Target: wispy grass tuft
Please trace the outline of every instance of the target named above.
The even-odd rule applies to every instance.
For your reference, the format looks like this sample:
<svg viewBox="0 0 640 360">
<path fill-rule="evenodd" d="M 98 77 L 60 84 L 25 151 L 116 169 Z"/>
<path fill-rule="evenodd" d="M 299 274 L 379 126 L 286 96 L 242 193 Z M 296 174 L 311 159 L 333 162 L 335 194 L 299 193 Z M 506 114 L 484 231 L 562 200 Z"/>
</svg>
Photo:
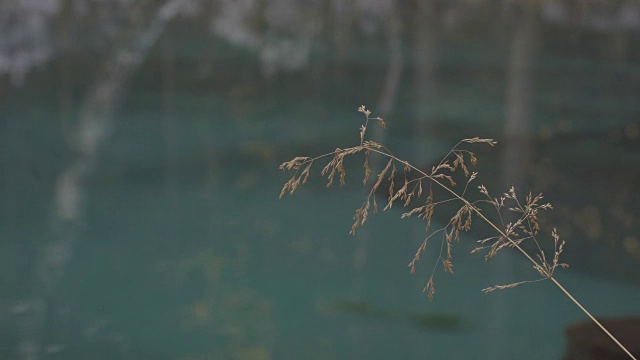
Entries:
<svg viewBox="0 0 640 360">
<path fill-rule="evenodd" d="M 293 176 L 284 184 L 279 198 L 288 193 L 292 195 L 300 185 L 307 182 L 314 162 L 329 159 L 319 174 L 327 179 L 327 187 L 333 186 L 336 176 L 341 186 L 345 184 L 346 171 L 344 165 L 344 158 L 361 154 L 364 158 L 364 187 L 372 181 L 371 156 L 380 156 L 388 160 L 383 169 L 373 177 L 374 182 L 362 204 L 355 212 L 350 233 L 354 234 L 359 227 L 365 224 L 369 216 L 378 212 L 379 206 L 375 195 L 383 184 L 388 187 L 388 195 L 383 210 L 391 209 L 397 203 L 407 209 L 401 217 L 417 217 L 425 223 L 426 236 L 408 265 L 412 274 L 416 271 L 416 265 L 427 249 L 429 243 L 435 241 L 438 255 L 423 290 L 431 300 L 435 294 L 435 273 L 440 265 L 445 272 L 453 273 L 453 247 L 460 239 L 461 233 L 469 231 L 473 223 L 479 220 L 489 225 L 495 234 L 479 240 L 471 253 L 484 253 L 485 260 L 489 260 L 505 249 L 512 249 L 519 252 L 529 260 L 537 277 L 512 283 L 495 285 L 482 289 L 485 293 L 511 288 L 528 283 L 550 280 L 618 345 L 632 359 L 636 358 L 558 282 L 553 275 L 558 268 L 568 268 L 567 264 L 559 261 L 565 244 L 554 227 L 545 238 L 539 222 L 539 214 L 552 209 L 552 203 L 544 202 L 542 194 L 533 195 L 530 191 L 524 198 L 518 195 L 513 187 L 501 195 L 493 196 L 483 184 L 476 185 L 478 173 L 471 170 L 477 164 L 477 158 L 470 149 L 476 146 L 496 146 L 496 140 L 476 137 L 461 140 L 429 171 L 424 171 L 396 156 L 385 146 L 366 137 L 369 126 L 373 120 L 383 128 L 387 125 L 381 117 L 371 117 L 371 111 L 361 105 L 357 110 L 365 115 L 365 122 L 360 128 L 359 145 L 345 148 L 337 148 L 333 151 L 316 157 L 297 157 L 280 165 L 281 170 L 293 172 Z M 447 224 L 437 229 L 430 228 L 435 210 L 449 212 Z M 543 244 L 545 240 L 553 247 L 553 254 L 545 252 Z"/>
</svg>

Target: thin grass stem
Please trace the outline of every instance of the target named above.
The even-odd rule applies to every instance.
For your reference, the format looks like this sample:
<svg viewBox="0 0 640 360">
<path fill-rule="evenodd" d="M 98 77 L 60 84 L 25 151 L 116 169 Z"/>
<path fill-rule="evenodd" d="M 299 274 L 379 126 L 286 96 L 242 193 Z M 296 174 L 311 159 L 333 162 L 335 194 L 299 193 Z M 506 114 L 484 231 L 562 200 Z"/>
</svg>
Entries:
<svg viewBox="0 0 640 360">
<path fill-rule="evenodd" d="M 315 161 L 326 157 L 333 156 L 332 160 L 322 169 L 322 176 L 327 175 L 328 181 L 327 186 L 331 186 L 335 174 L 340 173 L 340 185 L 344 184 L 345 171 L 342 160 L 347 156 L 362 152 L 366 153 L 364 185 L 370 174 L 368 154 L 376 153 L 389 159 L 385 168 L 377 175 L 375 183 L 371 188 L 365 202 L 356 212 L 351 232 L 353 234 L 357 228 L 365 223 L 372 202 L 374 214 L 377 210 L 375 193 L 385 178 L 389 180 L 389 197 L 385 209 L 390 208 L 396 200 L 403 202 L 406 208 L 413 200 L 422 197 L 422 181 L 426 179 L 453 197 L 442 200 L 434 201 L 430 186 L 426 203 L 403 214 L 402 218 L 417 213 L 426 221 L 428 234 L 410 264 L 411 272 L 415 272 L 415 264 L 426 249 L 428 240 L 438 233 L 442 233 L 440 252 L 428 282 L 424 290 L 432 298 L 435 292 L 434 275 L 438 263 L 442 264 L 447 272 L 452 272 L 451 252 L 452 240 L 459 240 L 459 232 L 470 230 L 472 213 L 494 229 L 498 235 L 478 241 L 482 244 L 472 252 L 490 248 L 485 258 L 489 258 L 505 247 L 514 247 L 531 262 L 542 277 L 536 280 L 527 280 L 504 285 L 498 285 L 482 290 L 486 292 L 510 288 L 523 284 L 549 279 L 582 311 L 633 360 L 637 360 L 625 346 L 576 299 L 561 284 L 553 275 L 555 268 L 568 266 L 558 262 L 558 258 L 563 249 L 564 241 L 560 241 L 555 229 L 551 234 L 554 239 L 555 254 L 550 264 L 537 238 L 539 228 L 537 215 L 540 210 L 552 209 L 551 204 L 539 204 L 543 194 L 533 197 L 531 193 L 526 198 L 526 207 L 519 201 L 513 187 L 499 199 L 491 197 L 484 186 L 479 186 L 480 190 L 489 200 L 483 199 L 470 202 L 466 197 L 469 184 L 476 178 L 477 172 L 470 173 L 465 163 L 465 156 L 470 157 L 471 165 L 475 164 L 476 158 L 472 152 L 459 148 L 464 143 L 485 143 L 494 146 L 494 140 L 475 138 L 462 140 L 455 145 L 432 170 L 430 174 L 397 157 L 384 145 L 365 139 L 366 131 L 370 120 L 377 120 L 381 126 L 385 126 L 383 119 L 370 117 L 371 111 L 362 106 L 357 110 L 365 114 L 367 120 L 360 130 L 360 144 L 354 147 L 336 150 L 313 158 L 307 157 L 298 157 L 279 166 L 283 170 L 295 170 L 294 175 L 283 187 L 280 198 L 288 191 L 291 195 L 299 185 L 306 182 L 310 168 Z M 430 232 L 429 227 L 435 207 L 454 200 L 460 200 L 463 205 L 443 228 Z M 460 167 L 468 180 L 460 194 L 454 190 L 455 184 L 452 174 Z M 479 204 L 492 204 L 497 214 L 502 228 L 483 213 Z M 513 223 L 505 224 L 501 213 L 503 209 L 521 214 L 519 219 Z M 519 244 L 527 240 L 532 241 L 536 244 L 538 261 Z M 397 169 L 403 170 L 404 180 L 402 187 L 398 190 L 393 189 Z M 409 171 L 415 171 L 419 177 L 410 180 L 406 177 Z M 515 202 L 516 206 L 511 208 L 505 207 L 505 201 Z M 446 185 L 442 180 L 448 180 L 451 186 Z M 396 169 L 396 163 L 403 166 Z M 445 242 L 447 251 L 444 257 Z M 450 163 L 452 157 L 456 158 Z"/>
</svg>

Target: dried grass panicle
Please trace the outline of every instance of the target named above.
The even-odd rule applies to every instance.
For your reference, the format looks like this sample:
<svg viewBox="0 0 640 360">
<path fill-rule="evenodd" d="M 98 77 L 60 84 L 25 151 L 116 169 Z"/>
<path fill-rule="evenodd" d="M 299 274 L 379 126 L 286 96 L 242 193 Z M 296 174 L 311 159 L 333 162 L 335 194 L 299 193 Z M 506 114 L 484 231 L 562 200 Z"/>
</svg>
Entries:
<svg viewBox="0 0 640 360">
<path fill-rule="evenodd" d="M 429 299 L 432 300 L 435 294 L 435 287 L 433 279 L 433 276 L 431 276 L 428 281 L 424 289 L 423 288 L 423 292 L 427 292 L 428 296 Z"/>
<path fill-rule="evenodd" d="M 465 145 L 485 144 L 493 147 L 497 143 L 492 139 L 475 137 L 461 140 L 428 173 L 393 155 L 384 145 L 365 138 L 371 119 L 376 121 L 383 128 L 387 126 L 382 118 L 371 116 L 371 111 L 361 105 L 357 110 L 365 115 L 365 122 L 360 128 L 359 145 L 343 149 L 337 148 L 332 152 L 315 157 L 297 157 L 279 166 L 283 171 L 294 171 L 293 175 L 283 186 L 280 195 L 293 194 L 300 185 L 307 182 L 313 162 L 325 158 L 331 158 L 321 171 L 321 176 L 327 176 L 327 188 L 333 184 L 335 176 L 339 175 L 340 186 L 346 183 L 345 157 L 364 153 L 364 174 L 363 183 L 365 187 L 372 175 L 370 156 L 380 156 L 388 160 L 385 166 L 377 175 L 362 206 L 357 209 L 353 217 L 354 221 L 350 233 L 355 234 L 357 228 L 366 223 L 372 206 L 374 214 L 379 210 L 375 194 L 386 178 L 389 184 L 388 196 L 384 210 L 389 209 L 399 200 L 407 210 L 400 216 L 404 218 L 414 216 L 424 221 L 427 235 L 417 250 L 409 265 L 411 273 L 416 272 L 416 264 L 427 250 L 429 240 L 439 235 L 440 245 L 436 260 L 423 291 L 432 299 L 435 294 L 435 272 L 438 264 L 442 264 L 445 272 L 453 273 L 453 242 L 460 241 L 460 231 L 470 231 L 475 217 L 488 225 L 495 231 L 494 235 L 479 240 L 472 253 L 484 252 L 486 261 L 505 249 L 515 249 L 531 262 L 535 271 L 540 275 L 539 279 L 520 281 L 504 285 L 495 285 L 482 290 L 486 292 L 511 288 L 527 283 L 550 280 L 606 333 L 622 349 L 633 359 L 635 359 L 614 336 L 609 333 L 552 275 L 558 267 L 567 268 L 567 264 L 560 262 L 560 256 L 564 249 L 565 241 L 560 239 L 555 228 L 550 232 L 553 243 L 553 257 L 549 260 L 539 238 L 541 230 L 539 216 L 542 211 L 554 209 L 550 203 L 542 203 L 542 193 L 534 196 L 530 193 L 521 200 L 513 187 L 499 197 L 492 197 L 488 189 L 481 183 L 478 187 L 477 199 L 466 192 L 478 174 L 469 169 L 477 163 L 477 157 Z M 443 227 L 434 230 L 430 227 L 435 212 L 441 205 L 458 201 L 460 205 Z M 521 246 L 526 242 L 533 243 L 534 255 Z M 458 185 L 456 179 L 465 178 L 464 185 Z M 396 182 L 402 185 L 396 190 Z M 505 218 L 513 219 L 506 224 Z M 429 191 L 423 191 L 426 185 Z"/>
<path fill-rule="evenodd" d="M 285 170 L 296 170 L 292 178 L 285 183 L 278 198 L 282 198 L 287 191 L 292 195 L 300 184 L 306 183 L 308 179 L 313 161 L 313 159 L 306 157 L 297 157 L 286 163 L 281 164 L 279 168 L 284 171 Z M 299 175 L 298 173 L 300 169 L 303 165 L 306 165 L 303 171 Z"/>
<path fill-rule="evenodd" d="M 506 248 L 515 248 L 525 253 L 520 246 L 525 240 L 534 242 L 538 251 L 535 257 L 529 257 L 537 271 L 545 277 L 550 277 L 558 266 L 565 267 L 558 259 L 564 247 L 555 230 L 551 233 L 555 243 L 553 259 L 549 262 L 537 237 L 540 230 L 539 211 L 552 209 L 551 204 L 541 204 L 542 195 L 527 195 L 523 201 L 519 200 L 513 187 L 499 198 L 491 196 L 484 185 L 478 185 L 480 200 L 470 201 L 467 195 L 468 186 L 478 176 L 470 169 L 478 162 L 475 154 L 463 146 L 467 144 L 484 144 L 495 147 L 496 143 L 493 139 L 475 137 L 461 140 L 427 173 L 394 155 L 382 144 L 365 138 L 371 119 L 383 127 L 387 126 L 382 118 L 372 117 L 371 111 L 361 105 L 357 110 L 365 115 L 365 120 L 360 129 L 360 140 L 359 145 L 342 149 L 337 147 L 333 152 L 316 157 L 296 157 L 280 166 L 282 170 L 295 171 L 291 179 L 284 184 L 280 197 L 287 193 L 292 194 L 308 179 L 314 161 L 327 157 L 331 158 L 321 170 L 321 175 L 327 178 L 327 187 L 332 186 L 337 175 L 341 186 L 346 183 L 345 157 L 364 153 L 364 170 L 363 185 L 367 185 L 372 176 L 370 156 L 382 156 L 388 159 L 384 168 L 377 174 L 364 202 L 355 212 L 350 233 L 354 235 L 358 228 L 367 222 L 372 206 L 373 214 L 379 210 L 375 194 L 386 178 L 388 185 L 388 195 L 384 209 L 390 209 L 398 200 L 407 210 L 400 216 L 404 218 L 416 215 L 425 222 L 426 237 L 409 264 L 411 272 L 415 272 L 416 263 L 427 249 L 428 239 L 440 233 L 440 248 L 435 266 L 440 262 L 446 272 L 453 273 L 453 242 L 460 241 L 460 233 L 471 230 L 474 217 L 479 217 L 494 227 L 498 235 L 482 239 L 472 253 L 485 252 L 485 259 L 490 259 Z M 451 215 L 445 226 L 435 230 L 430 229 L 434 213 L 441 204 L 459 201 L 461 205 Z M 425 289 L 432 297 L 435 292 L 434 266 Z M 516 220 L 505 225 L 503 217 L 504 210 L 519 215 Z M 491 209 L 497 213 L 498 221 L 496 225 L 483 214 Z M 524 282 L 499 286 L 494 289 L 513 287 Z M 457 185 L 458 178 L 465 178 L 464 187 Z M 437 200 L 435 188 L 439 189 Z M 428 191 L 423 190 L 427 185 Z"/>
<path fill-rule="evenodd" d="M 382 128 L 386 128 L 386 125 L 383 119 L 379 117 L 373 117 L 375 118 L 370 117 L 371 113 L 371 111 L 367 109 L 364 105 L 361 105 L 358 109 L 358 111 L 364 114 L 366 118 L 365 124 L 360 126 L 360 145 L 364 145 L 365 137 L 367 128 L 370 120 L 374 120 L 378 121 L 378 123 Z"/>
</svg>

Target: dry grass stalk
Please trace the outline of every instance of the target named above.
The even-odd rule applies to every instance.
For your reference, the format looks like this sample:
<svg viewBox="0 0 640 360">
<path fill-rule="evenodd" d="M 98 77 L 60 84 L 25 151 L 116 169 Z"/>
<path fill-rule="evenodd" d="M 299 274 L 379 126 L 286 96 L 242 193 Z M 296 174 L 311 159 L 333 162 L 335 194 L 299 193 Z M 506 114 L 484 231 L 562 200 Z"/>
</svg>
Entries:
<svg viewBox="0 0 640 360">
<path fill-rule="evenodd" d="M 371 176 L 369 158 L 373 153 L 389 159 L 386 165 L 377 175 L 362 206 L 356 210 L 350 232 L 352 234 L 367 221 L 372 206 L 373 214 L 379 210 L 375 194 L 387 178 L 389 184 L 387 201 L 384 210 L 390 209 L 397 202 L 410 209 L 402 214 L 402 218 L 416 216 L 425 222 L 427 235 L 408 265 L 412 274 L 416 269 L 416 264 L 427 249 L 428 241 L 436 236 L 440 239 L 439 253 L 424 290 L 431 300 L 435 294 L 435 274 L 438 264 L 442 265 L 445 272 L 453 273 L 453 243 L 460 241 L 460 233 L 470 231 L 474 216 L 483 221 L 496 231 L 496 235 L 478 240 L 473 253 L 483 252 L 487 261 L 505 249 L 515 249 L 525 256 L 531 263 L 540 278 L 501 285 L 496 285 L 483 289 L 485 293 L 515 287 L 522 284 L 550 280 L 609 336 L 631 359 L 635 359 L 631 353 L 566 290 L 552 275 L 558 267 L 567 268 L 567 264 L 560 262 L 560 256 L 564 249 L 565 241 L 560 239 L 555 228 L 550 233 L 553 243 L 553 257 L 548 257 L 541 244 L 539 214 L 553 208 L 550 203 L 543 203 L 542 193 L 534 196 L 530 193 L 522 199 L 518 197 L 513 187 L 499 197 L 493 197 L 484 185 L 477 186 L 478 193 L 469 195 L 469 187 L 478 174 L 469 170 L 477 161 L 475 154 L 464 147 L 468 144 L 496 145 L 495 140 L 476 137 L 462 140 L 452 148 L 430 172 L 426 172 L 395 156 L 382 144 L 365 139 L 370 120 L 376 120 L 381 127 L 387 126 L 382 118 L 371 116 L 371 111 L 362 106 L 357 109 L 366 116 L 365 124 L 360 127 L 360 145 L 343 149 L 337 148 L 332 152 L 316 157 L 297 157 L 280 165 L 281 170 L 294 171 L 293 175 L 284 185 L 280 194 L 281 199 L 286 193 L 293 194 L 300 185 L 307 182 L 313 162 L 325 158 L 332 158 L 321 171 L 321 175 L 327 177 L 327 188 L 333 184 L 335 176 L 339 175 L 340 186 L 345 184 L 346 171 L 344 167 L 344 159 L 348 156 L 364 153 L 364 174 L 363 185 L 367 184 Z M 451 203 L 459 204 L 446 225 L 436 230 L 430 228 L 435 209 Z M 525 242 L 533 244 L 534 256 L 525 250 L 523 246 Z M 505 222 L 507 216 L 514 221 Z M 396 182 L 402 185 L 396 190 Z M 489 213 L 493 213 L 493 220 L 489 218 Z M 458 184 L 459 179 L 463 180 L 463 185 Z M 436 190 L 439 197 L 436 201 Z"/>
</svg>

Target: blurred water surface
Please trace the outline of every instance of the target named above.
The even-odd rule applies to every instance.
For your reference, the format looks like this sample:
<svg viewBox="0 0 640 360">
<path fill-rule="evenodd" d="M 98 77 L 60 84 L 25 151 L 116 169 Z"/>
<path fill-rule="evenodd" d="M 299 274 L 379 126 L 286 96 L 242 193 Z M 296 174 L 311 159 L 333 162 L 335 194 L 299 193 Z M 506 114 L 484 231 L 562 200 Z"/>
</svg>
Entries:
<svg viewBox="0 0 640 360">
<path fill-rule="evenodd" d="M 428 169 L 461 138 L 477 136 L 498 139 L 497 148 L 477 147 L 479 180 L 498 195 L 511 185 L 543 193 L 556 207 L 544 224 L 557 227 L 567 243 L 564 255 L 571 267 L 557 277 L 596 317 L 638 316 L 640 300 L 638 179 L 640 166 L 640 70 L 637 28 L 629 9 L 591 8 L 566 19 L 553 4 L 575 11 L 571 1 L 529 7 L 513 4 L 453 2 L 449 7 L 377 1 L 368 6 L 349 1 L 303 2 L 312 9 L 282 1 L 266 1 L 263 8 L 220 1 L 214 5 L 185 1 L 100 4 L 61 1 L 51 8 L 3 3 L 6 13 L 37 20 L 23 26 L 2 18 L 9 35 L 2 41 L 0 84 L 1 240 L 0 357 L 11 359 L 541 359 L 561 359 L 565 346 L 564 327 L 586 317 L 549 281 L 483 295 L 480 288 L 537 277 L 519 253 L 504 252 L 489 262 L 471 253 L 476 239 L 487 237 L 481 228 L 466 234 L 454 250 L 454 275 L 436 272 L 437 294 L 432 302 L 422 292 L 438 252 L 435 241 L 412 275 L 407 266 L 424 237 L 424 225 L 415 219 L 401 219 L 398 207 L 373 217 L 355 236 L 349 236 L 353 213 L 364 201 L 361 163 L 347 163 L 347 186 L 325 189 L 318 163 L 310 181 L 293 196 L 278 200 L 279 189 L 288 178 L 277 166 L 295 156 L 310 156 L 358 144 L 362 115 L 355 110 L 363 104 L 386 119 L 388 130 L 370 132 L 400 156 Z M 448 219 L 436 216 L 434 227 Z"/>
</svg>

